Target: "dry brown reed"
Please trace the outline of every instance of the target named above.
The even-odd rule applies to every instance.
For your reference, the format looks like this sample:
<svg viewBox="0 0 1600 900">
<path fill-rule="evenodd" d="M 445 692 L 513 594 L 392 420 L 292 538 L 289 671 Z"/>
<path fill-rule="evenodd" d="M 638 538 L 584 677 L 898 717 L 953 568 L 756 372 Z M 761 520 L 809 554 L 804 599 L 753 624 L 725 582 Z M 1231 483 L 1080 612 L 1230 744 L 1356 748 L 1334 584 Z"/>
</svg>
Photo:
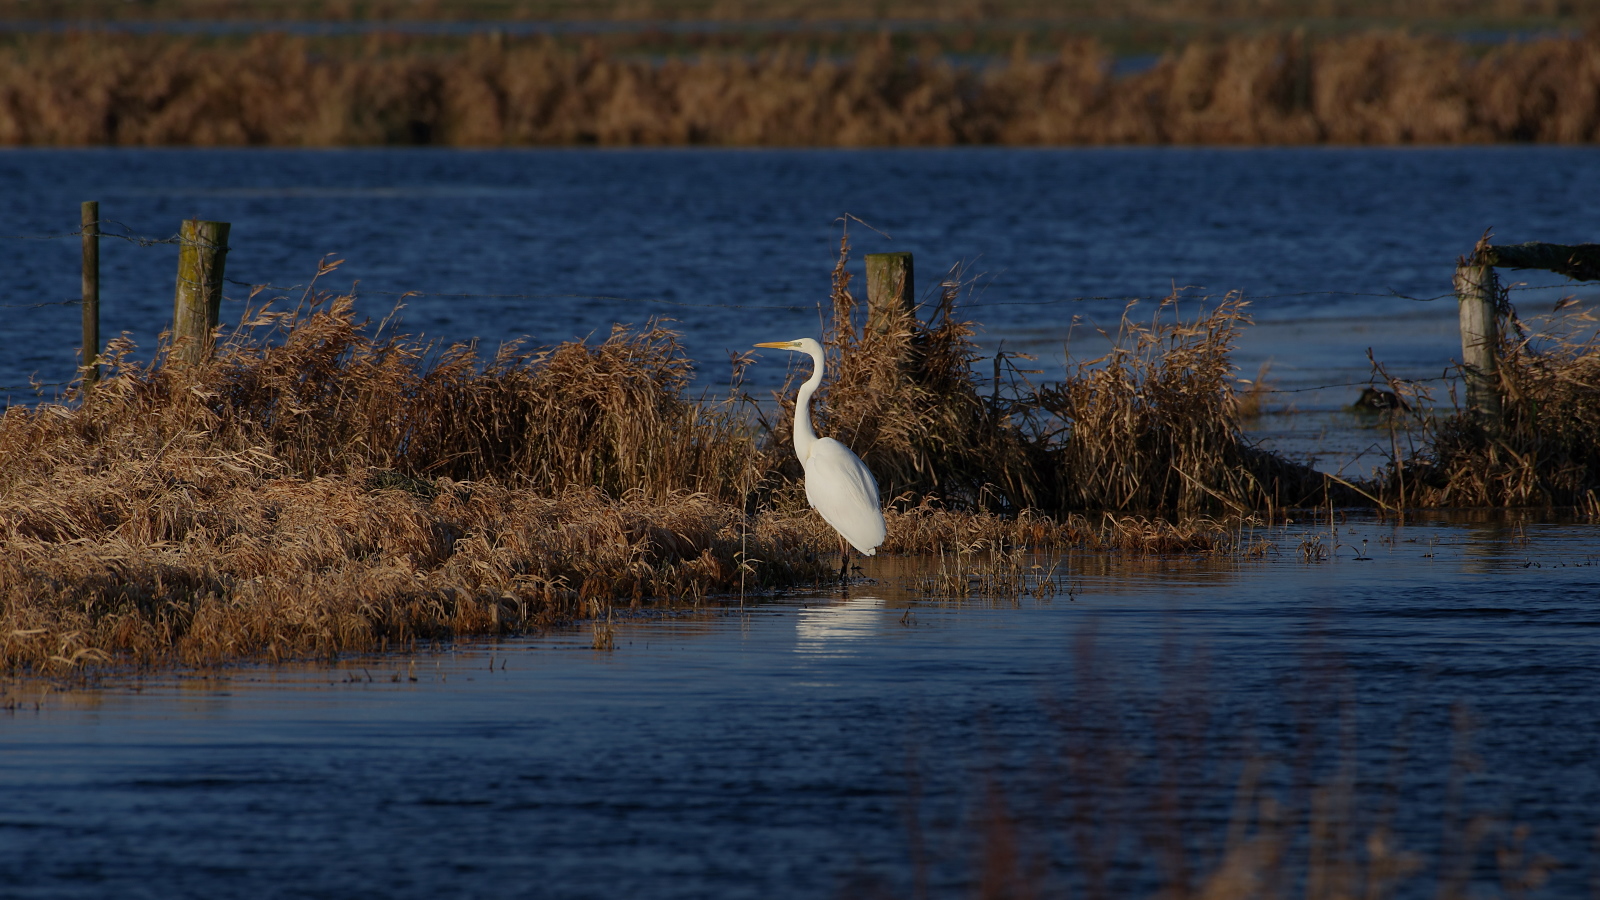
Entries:
<svg viewBox="0 0 1600 900">
<path fill-rule="evenodd" d="M 957 317 L 956 302 L 962 286 L 957 272 L 943 282 L 932 310 L 886 310 L 867 327 L 860 326 L 860 304 L 850 289 L 848 236 L 841 243 L 832 281 L 831 320 L 822 339 L 828 350 L 828 378 L 813 400 L 812 416 L 820 431 L 844 442 L 868 463 L 887 498 L 933 495 L 962 508 L 1004 508 L 1015 512 L 1034 505 L 1024 446 L 1009 418 L 998 414 L 980 394 L 971 325 Z M 795 393 L 788 386 L 779 394 L 780 418 L 770 426 L 774 454 L 782 461 L 778 473 L 792 483 L 801 477 L 791 449 Z"/>
<path fill-rule="evenodd" d="M 1426 392 L 1400 385 L 1416 412 L 1396 417 L 1415 433 L 1407 438 L 1421 447 L 1400 466 L 1391 461 L 1380 488 L 1396 504 L 1430 507 L 1494 507 L 1525 506 L 1594 508 L 1600 495 L 1600 335 L 1596 335 L 1596 316 L 1578 307 L 1567 307 L 1526 326 L 1512 314 L 1497 354 L 1502 416 L 1498 423 L 1461 408 L 1441 419 L 1425 412 Z"/>
<path fill-rule="evenodd" d="M 784 427 L 766 437 L 743 413 L 737 386 L 726 398 L 686 399 L 691 370 L 672 333 L 656 325 L 534 351 L 512 343 L 485 357 L 472 344 L 438 348 L 356 322 L 349 297 L 322 295 L 289 310 L 255 309 L 200 364 L 184 365 L 167 353 L 148 365 L 132 361 L 125 341 L 108 348 L 108 378 L 70 403 L 8 408 L 0 418 L 0 666 L 39 672 L 105 662 L 205 664 L 229 659 L 362 651 L 448 636 L 529 628 L 609 610 L 612 604 L 769 588 L 826 578 L 835 541 L 824 522 L 802 504 Z M 903 499 L 890 510 L 886 552 L 915 553 L 1081 549 L 1213 554 L 1238 550 L 1239 523 L 1192 517 L 1181 524 L 1129 515 L 1047 517 L 1019 502 L 1038 479 L 1025 465 L 1064 450 L 1012 423 L 1014 410 L 979 395 L 966 325 L 954 316 L 954 285 L 946 285 L 931 325 L 909 315 L 872 333 L 857 333 L 841 255 L 833 344 L 840 371 L 822 405 L 826 428 L 851 440 Z"/>
<path fill-rule="evenodd" d="M 831 374 L 813 402 L 812 416 L 820 431 L 853 447 L 874 472 L 885 495 L 903 508 L 932 496 L 949 508 L 1017 513 L 1036 508 L 1058 516 L 1081 510 L 1190 516 L 1214 510 L 1236 515 L 1262 509 L 1353 499 L 1352 491 L 1316 472 L 1253 446 L 1244 438 L 1231 350 L 1246 319 L 1244 302 L 1233 296 L 1180 320 L 1176 296 L 1161 304 L 1147 324 L 1125 315 L 1104 357 L 1075 364 L 1063 380 L 1033 385 L 1014 370 L 996 369 L 997 382 L 985 385 L 976 371 L 971 325 L 958 317 L 959 275 L 946 279 L 931 312 L 892 310 L 874 314 L 864 326 L 850 283 L 847 240 L 843 240 L 833 276 L 832 318 L 825 335 Z M 794 395 L 792 384 L 777 395 L 782 413 L 769 428 L 771 456 L 778 461 L 767 489 L 778 507 L 798 508 L 801 473 L 790 446 Z M 1075 528 L 1074 545 L 1157 545 L 1188 549 L 1190 540 L 1143 532 L 1141 539 L 1106 539 L 1097 528 Z"/>
<path fill-rule="evenodd" d="M 1178 315 L 1178 296 L 1161 302 L 1148 323 L 1137 321 L 1126 311 L 1106 356 L 1080 363 L 1060 382 L 1039 387 L 1021 414 L 1033 419 L 1026 430 L 1041 437 L 1045 465 L 1038 471 L 1044 508 L 1172 511 L 1183 514 L 1221 507 L 1234 513 L 1315 502 L 1329 486 L 1324 476 L 1251 446 L 1243 437 L 1231 350 L 1246 319 L 1246 302 L 1232 295 L 1186 322 Z"/>
<path fill-rule="evenodd" d="M 294 312 L 258 314 L 203 365 L 136 365 L 113 347 L 110 376 L 74 404 L 7 408 L 0 425 L 0 667 L 41 671 L 103 661 L 204 663 L 240 657 L 326 654 L 404 645 L 419 639 L 535 627 L 645 598 L 694 599 L 743 587 L 755 590 L 823 576 L 813 524 L 798 516 L 745 517 L 738 485 L 763 458 L 728 404 L 694 403 L 682 397 L 688 369 L 670 334 L 654 327 L 528 354 L 513 346 L 483 360 L 465 345 L 436 352 L 404 338 L 367 335 L 353 319 L 348 298 L 326 298 Z"/>
<path fill-rule="evenodd" d="M 841 55 L 798 37 L 772 39 L 758 50 L 653 58 L 608 52 L 595 42 L 575 47 L 547 39 L 375 37 L 327 42 L 272 33 L 230 42 L 159 36 L 12 34 L 0 46 L 0 145 L 258 145 L 309 146 L 392 144 L 497 145 L 640 145 L 1257 144 L 1387 144 L 1525 141 L 1585 143 L 1600 136 L 1600 33 L 1505 43 L 1484 52 L 1447 38 L 1395 31 L 1310 37 L 1301 32 L 1196 39 L 1167 53 L 1150 70 L 1116 77 L 1109 51 L 1094 38 L 1069 38 L 1038 56 L 1022 40 L 1011 58 L 988 65 L 957 64 L 937 46 L 910 51 L 887 39 L 867 39 Z"/>
</svg>

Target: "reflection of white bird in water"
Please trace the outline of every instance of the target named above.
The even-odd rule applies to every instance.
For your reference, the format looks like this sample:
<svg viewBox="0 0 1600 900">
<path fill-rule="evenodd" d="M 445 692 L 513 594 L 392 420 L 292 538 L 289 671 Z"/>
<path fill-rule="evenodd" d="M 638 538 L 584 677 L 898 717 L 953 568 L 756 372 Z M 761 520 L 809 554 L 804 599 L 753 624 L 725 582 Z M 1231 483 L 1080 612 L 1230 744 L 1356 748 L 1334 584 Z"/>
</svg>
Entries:
<svg viewBox="0 0 1600 900">
<path fill-rule="evenodd" d="M 867 639 L 879 634 L 885 625 L 896 620 L 887 615 L 883 599 L 871 597 L 861 597 L 842 604 L 799 609 L 796 624 L 799 651 L 805 653 L 827 652 L 831 649 L 838 650 L 841 642 Z"/>
<path fill-rule="evenodd" d="M 815 339 L 803 338 L 795 341 L 758 343 L 757 347 L 792 350 L 809 354 L 814 362 L 814 373 L 799 389 L 796 400 L 793 440 L 795 451 L 803 467 L 807 500 L 843 538 L 841 579 L 848 575 L 849 547 L 853 546 L 864 555 L 873 555 L 886 536 L 886 527 L 879 503 L 878 487 L 870 470 L 846 445 L 832 438 L 818 438 L 810 423 L 809 405 L 824 376 L 824 355 L 822 346 Z"/>
</svg>

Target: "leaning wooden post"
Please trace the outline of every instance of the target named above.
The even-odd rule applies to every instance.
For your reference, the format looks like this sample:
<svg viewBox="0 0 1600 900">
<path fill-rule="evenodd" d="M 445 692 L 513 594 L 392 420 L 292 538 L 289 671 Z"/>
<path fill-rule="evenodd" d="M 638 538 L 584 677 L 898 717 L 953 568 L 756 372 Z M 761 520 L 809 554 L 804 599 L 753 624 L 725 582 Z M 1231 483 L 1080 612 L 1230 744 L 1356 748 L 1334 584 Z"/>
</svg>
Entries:
<svg viewBox="0 0 1600 900">
<path fill-rule="evenodd" d="M 86 201 L 81 204 L 82 278 L 81 282 L 82 294 L 81 304 L 82 320 L 82 384 L 85 389 L 98 382 L 100 345 L 99 336 L 99 214 L 97 201 Z"/>
<path fill-rule="evenodd" d="M 172 357 L 186 364 L 198 364 L 210 354 L 212 334 L 218 324 L 230 223 L 195 220 L 184 220 L 180 232 L 180 252 L 175 301 Z"/>
<path fill-rule="evenodd" d="M 912 254 L 908 252 L 870 254 L 865 255 L 868 302 L 867 330 L 878 335 L 885 335 L 915 313 L 914 271 Z"/>
<path fill-rule="evenodd" d="M 1498 303 L 1499 287 L 1493 266 L 1482 263 L 1482 254 L 1476 252 L 1473 257 L 1459 259 L 1454 278 L 1454 288 L 1459 304 L 1459 321 L 1468 409 L 1491 431 L 1499 428 L 1502 415 L 1496 355 L 1498 344 Z"/>
</svg>

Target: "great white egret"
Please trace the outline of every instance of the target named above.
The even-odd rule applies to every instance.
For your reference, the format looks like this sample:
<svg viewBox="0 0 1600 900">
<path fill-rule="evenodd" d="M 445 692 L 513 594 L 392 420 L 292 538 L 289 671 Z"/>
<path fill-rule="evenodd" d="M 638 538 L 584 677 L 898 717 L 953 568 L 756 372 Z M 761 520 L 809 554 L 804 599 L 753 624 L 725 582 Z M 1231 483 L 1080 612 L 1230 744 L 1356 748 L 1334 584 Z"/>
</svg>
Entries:
<svg viewBox="0 0 1600 900">
<path fill-rule="evenodd" d="M 844 444 L 834 438 L 818 438 L 810 422 L 809 403 L 824 377 L 824 352 L 821 343 L 809 337 L 791 341 L 756 343 L 756 347 L 790 350 L 810 354 L 814 364 L 812 375 L 799 389 L 796 399 L 793 432 L 794 448 L 804 471 L 804 483 L 808 502 L 843 538 L 841 579 L 848 575 L 850 545 L 867 557 L 873 555 L 886 536 L 886 526 L 880 505 L 877 481 L 862 460 Z"/>
</svg>

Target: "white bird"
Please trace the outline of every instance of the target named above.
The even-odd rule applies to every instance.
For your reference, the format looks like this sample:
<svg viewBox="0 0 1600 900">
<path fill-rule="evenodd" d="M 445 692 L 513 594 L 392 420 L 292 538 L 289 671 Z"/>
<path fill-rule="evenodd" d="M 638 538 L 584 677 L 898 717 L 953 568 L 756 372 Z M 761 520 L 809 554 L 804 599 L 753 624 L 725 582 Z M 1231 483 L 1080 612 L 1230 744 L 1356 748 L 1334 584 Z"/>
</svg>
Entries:
<svg viewBox="0 0 1600 900">
<path fill-rule="evenodd" d="M 886 536 L 886 524 L 880 507 L 878 486 L 872 473 L 859 457 L 844 444 L 834 438 L 818 438 L 810 422 L 809 403 L 824 376 L 824 353 L 822 345 L 814 339 L 804 338 L 792 341 L 757 343 L 756 347 L 790 350 L 810 354 L 814 363 L 813 374 L 799 389 L 796 399 L 792 442 L 804 472 L 804 484 L 809 504 L 843 537 L 841 579 L 848 574 L 850 545 L 867 557 L 873 555 Z"/>
</svg>

